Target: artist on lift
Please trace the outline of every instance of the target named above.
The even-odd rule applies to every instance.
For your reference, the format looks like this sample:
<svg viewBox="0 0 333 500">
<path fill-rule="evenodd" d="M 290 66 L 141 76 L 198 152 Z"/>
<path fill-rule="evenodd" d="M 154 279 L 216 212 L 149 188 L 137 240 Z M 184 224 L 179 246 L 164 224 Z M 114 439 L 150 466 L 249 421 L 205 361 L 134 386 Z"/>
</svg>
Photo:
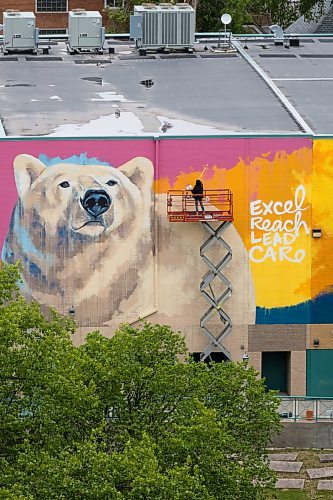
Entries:
<svg viewBox="0 0 333 500">
<path fill-rule="evenodd" d="M 198 215 L 198 204 L 199 202 L 202 210 L 202 212 L 204 212 L 204 208 L 202 200 L 203 200 L 203 193 L 204 189 L 203 184 L 199 179 L 197 179 L 194 187 L 192 190 L 193 197 L 195 202 L 195 207 L 196 215 Z"/>
</svg>

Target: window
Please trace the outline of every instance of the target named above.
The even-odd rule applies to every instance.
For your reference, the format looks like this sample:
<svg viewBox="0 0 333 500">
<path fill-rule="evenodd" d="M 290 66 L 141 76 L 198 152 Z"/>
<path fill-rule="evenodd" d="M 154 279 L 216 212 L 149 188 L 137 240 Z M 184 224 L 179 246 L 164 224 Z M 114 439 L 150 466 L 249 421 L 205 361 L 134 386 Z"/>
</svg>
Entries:
<svg viewBox="0 0 333 500">
<path fill-rule="evenodd" d="M 53 35 L 57 34 L 62 35 L 64 34 L 65 35 L 67 34 L 67 30 L 65 29 L 39 29 L 39 34 L 42 35 Z"/>
<path fill-rule="evenodd" d="M 68 10 L 68 0 L 36 0 L 36 11 L 39 12 L 67 12 Z"/>
</svg>

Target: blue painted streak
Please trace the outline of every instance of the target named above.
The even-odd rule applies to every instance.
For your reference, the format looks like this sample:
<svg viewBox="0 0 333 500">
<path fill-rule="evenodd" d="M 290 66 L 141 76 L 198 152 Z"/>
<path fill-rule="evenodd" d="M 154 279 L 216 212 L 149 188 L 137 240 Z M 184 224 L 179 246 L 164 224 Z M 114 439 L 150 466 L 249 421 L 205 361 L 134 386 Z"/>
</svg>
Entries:
<svg viewBox="0 0 333 500">
<path fill-rule="evenodd" d="M 39 154 L 39 160 L 43 162 L 46 166 L 50 166 L 61 163 L 69 163 L 83 165 L 100 165 L 111 166 L 110 163 L 101 161 L 94 157 L 89 158 L 86 153 L 82 153 L 79 155 L 73 155 L 67 158 L 60 158 L 59 156 L 50 158 L 44 154 Z"/>
<path fill-rule="evenodd" d="M 309 302 L 305 302 L 294 306 L 289 307 L 273 308 L 266 308 L 256 307 L 256 324 L 304 324 L 309 323 Z"/>
<path fill-rule="evenodd" d="M 256 307 L 256 324 L 318 324 L 333 323 L 333 293 L 319 295 L 313 300 L 304 302 L 295 306 L 276 308 L 266 308 Z"/>
<path fill-rule="evenodd" d="M 20 225 L 20 220 L 19 211 L 17 207 L 15 207 L 15 213 L 14 215 L 15 219 L 14 226 L 14 230 L 19 234 L 19 238 L 22 249 L 25 256 L 37 256 L 37 258 L 47 263 L 51 263 L 52 261 L 51 256 L 43 253 L 40 249 L 36 248 L 32 241 L 28 230 Z"/>
</svg>

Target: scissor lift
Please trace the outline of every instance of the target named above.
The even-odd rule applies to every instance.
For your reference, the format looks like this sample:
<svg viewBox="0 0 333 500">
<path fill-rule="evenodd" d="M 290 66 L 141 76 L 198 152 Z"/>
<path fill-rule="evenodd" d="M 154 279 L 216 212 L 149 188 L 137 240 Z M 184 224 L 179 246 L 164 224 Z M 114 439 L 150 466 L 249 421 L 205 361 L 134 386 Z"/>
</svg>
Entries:
<svg viewBox="0 0 333 500">
<path fill-rule="evenodd" d="M 218 349 L 227 359 L 231 359 L 230 354 L 223 345 L 223 341 L 232 331 L 232 321 L 228 314 L 223 310 L 223 306 L 232 295 L 232 285 L 223 273 L 224 269 L 232 259 L 232 249 L 223 238 L 222 235 L 233 222 L 233 194 L 228 188 L 219 190 L 204 190 L 202 202 L 204 207 L 204 212 L 200 206 L 197 214 L 195 207 L 194 195 L 189 190 L 172 190 L 167 193 L 167 213 L 170 222 L 202 222 L 209 235 L 200 248 L 200 256 L 209 269 L 200 282 L 200 292 L 210 306 L 200 319 L 200 327 L 210 341 L 200 356 L 200 361 L 209 360 L 214 349 Z M 224 256 L 215 265 L 208 256 L 208 252 L 215 245 L 219 245 L 224 250 Z M 216 335 L 209 329 L 209 322 L 217 313 L 223 326 L 221 331 Z M 219 280 L 223 287 L 223 293 L 215 293 L 213 280 Z M 212 227 L 211 222 L 221 222 L 216 229 Z"/>
</svg>

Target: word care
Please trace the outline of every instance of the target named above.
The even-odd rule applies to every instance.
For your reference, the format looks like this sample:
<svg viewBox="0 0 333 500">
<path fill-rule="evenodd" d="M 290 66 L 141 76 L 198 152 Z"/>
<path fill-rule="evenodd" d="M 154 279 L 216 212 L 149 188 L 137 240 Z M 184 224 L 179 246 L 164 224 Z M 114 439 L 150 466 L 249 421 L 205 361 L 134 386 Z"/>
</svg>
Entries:
<svg viewBox="0 0 333 500">
<path fill-rule="evenodd" d="M 303 213 L 309 209 L 309 205 L 305 204 L 306 194 L 305 187 L 301 185 L 296 189 L 294 198 L 284 202 L 271 200 L 267 203 L 261 200 L 257 200 L 250 202 L 250 208 L 251 246 L 249 253 L 249 257 L 252 262 L 260 263 L 270 259 L 272 262 L 284 261 L 299 263 L 303 261 L 306 253 L 305 249 L 294 249 L 293 245 L 302 233 L 307 235 L 310 231 L 306 222 L 303 218 Z"/>
</svg>

